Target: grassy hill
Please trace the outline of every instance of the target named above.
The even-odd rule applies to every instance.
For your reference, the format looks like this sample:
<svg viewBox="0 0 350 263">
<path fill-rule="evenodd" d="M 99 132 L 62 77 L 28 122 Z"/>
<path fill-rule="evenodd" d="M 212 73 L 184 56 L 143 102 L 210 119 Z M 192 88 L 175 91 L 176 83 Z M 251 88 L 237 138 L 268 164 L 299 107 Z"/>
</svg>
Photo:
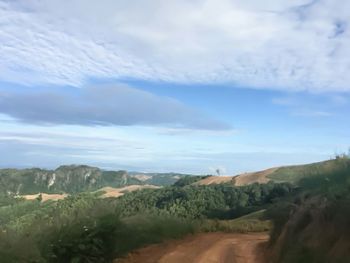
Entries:
<svg viewBox="0 0 350 263">
<path fill-rule="evenodd" d="M 270 180 L 277 182 L 287 182 L 296 184 L 302 179 L 306 177 L 315 176 L 322 174 L 328 174 L 333 173 L 341 169 L 344 163 L 350 163 L 350 159 L 344 158 L 346 159 L 337 159 L 320 162 L 309 164 L 303 165 L 287 166 L 278 168 L 266 176 Z"/>
<path fill-rule="evenodd" d="M 283 182 L 298 185 L 301 179 L 317 176 L 320 174 L 332 174 L 336 173 L 340 169 L 342 169 L 345 164 L 350 163 L 350 158 L 338 158 L 336 159 L 330 160 L 314 163 L 303 165 L 298 165 L 277 167 L 255 172 L 247 173 L 240 174 L 236 176 L 210 176 L 196 182 L 195 184 L 201 185 L 220 184 L 232 184 L 236 186 L 242 186 L 257 183 L 261 184 L 266 183 L 271 181 L 277 183 L 281 183 Z"/>
</svg>

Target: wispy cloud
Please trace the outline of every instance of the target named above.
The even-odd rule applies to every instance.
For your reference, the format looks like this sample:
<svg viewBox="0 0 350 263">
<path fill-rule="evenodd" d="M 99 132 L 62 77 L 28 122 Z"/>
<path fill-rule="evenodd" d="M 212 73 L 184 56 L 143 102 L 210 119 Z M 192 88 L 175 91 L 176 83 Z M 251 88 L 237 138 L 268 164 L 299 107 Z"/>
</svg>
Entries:
<svg viewBox="0 0 350 263">
<path fill-rule="evenodd" d="M 299 109 L 301 110 L 296 110 L 292 111 L 292 115 L 296 116 L 309 117 L 329 117 L 333 115 L 329 112 L 316 110 L 306 109 Z"/>
<path fill-rule="evenodd" d="M 329 93 L 316 94 L 296 93 L 289 93 L 289 94 L 273 98 L 272 101 L 273 104 L 286 108 L 292 116 L 311 117 L 330 117 L 336 114 L 341 114 L 345 110 L 347 110 L 348 99 L 349 95 L 342 93 L 337 94 Z"/>
<path fill-rule="evenodd" d="M 209 130 L 214 131 L 227 130 L 231 129 L 230 125 L 215 119 L 213 119 L 198 111 L 170 97 L 160 96 L 124 85 L 120 84 L 118 85 L 106 86 L 102 85 L 80 89 L 61 89 L 35 90 L 23 88 L 19 90 L 0 90 L 0 113 L 6 114 L 20 121 L 33 124 L 40 124 L 44 125 L 61 124 L 95 126 L 102 126 L 117 125 L 121 126 L 140 125 L 151 125 L 175 128 L 197 130 Z"/>
<path fill-rule="evenodd" d="M 313 1 L 307 0 L 265 1 L 255 0 L 243 1 L 215 0 L 201 1 L 173 1 L 143 0 L 136 3 L 131 2 L 106 0 L 102 1 L 77 0 L 67 1 L 54 0 L 50 1 L 18 1 L 0 1 L 0 79 L 32 85 L 47 83 L 81 86 L 90 78 L 122 78 L 126 77 L 187 83 L 231 83 L 241 86 L 294 90 L 329 91 L 350 91 L 350 77 L 348 70 L 350 66 L 349 31 L 347 26 L 350 20 L 350 1 L 326 0 Z"/>
</svg>

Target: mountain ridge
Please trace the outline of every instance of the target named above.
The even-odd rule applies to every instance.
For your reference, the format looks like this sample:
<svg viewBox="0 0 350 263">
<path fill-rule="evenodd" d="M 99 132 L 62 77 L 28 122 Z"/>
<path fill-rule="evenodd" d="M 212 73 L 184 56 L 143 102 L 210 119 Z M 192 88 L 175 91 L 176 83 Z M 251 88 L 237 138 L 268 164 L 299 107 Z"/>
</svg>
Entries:
<svg viewBox="0 0 350 263">
<path fill-rule="evenodd" d="M 50 193 L 72 193 L 95 190 L 107 186 L 118 187 L 133 184 L 143 184 L 140 180 L 130 177 L 125 170 L 113 171 L 106 171 L 99 168 L 86 165 L 75 165 L 62 165 L 53 170 L 37 168 L 17 169 L 13 169 L 9 168 L 5 169 L 0 169 L 0 191 L 15 195 L 24 194 L 33 194 L 41 192 Z"/>
</svg>

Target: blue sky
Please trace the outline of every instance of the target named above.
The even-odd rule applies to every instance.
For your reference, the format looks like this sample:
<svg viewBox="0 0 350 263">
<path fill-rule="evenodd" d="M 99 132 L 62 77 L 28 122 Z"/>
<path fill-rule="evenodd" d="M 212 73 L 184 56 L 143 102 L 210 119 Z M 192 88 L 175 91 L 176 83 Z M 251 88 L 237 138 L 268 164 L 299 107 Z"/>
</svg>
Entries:
<svg viewBox="0 0 350 263">
<path fill-rule="evenodd" d="M 62 164 L 81 163 L 99 166 L 108 169 L 123 169 L 143 171 L 173 171 L 206 174 L 219 169 L 226 175 L 289 164 L 305 163 L 327 159 L 335 154 L 347 151 L 350 137 L 349 115 L 350 111 L 350 35 L 348 27 L 350 20 L 350 3 L 335 0 L 296 0 L 276 1 L 240 0 L 173 1 L 143 0 L 135 4 L 128 1 L 81 1 L 26 1 L 22 0 L 0 1 L 0 141 L 1 167 L 30 167 L 35 166 L 51 168 Z"/>
</svg>

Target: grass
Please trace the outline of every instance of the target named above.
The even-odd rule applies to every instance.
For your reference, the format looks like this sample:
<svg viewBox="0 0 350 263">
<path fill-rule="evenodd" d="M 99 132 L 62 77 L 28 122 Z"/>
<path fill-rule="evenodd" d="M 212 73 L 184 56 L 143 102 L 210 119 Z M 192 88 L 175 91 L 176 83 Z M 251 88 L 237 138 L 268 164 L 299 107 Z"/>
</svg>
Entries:
<svg viewBox="0 0 350 263">
<path fill-rule="evenodd" d="M 282 167 L 271 173 L 266 177 L 277 183 L 283 182 L 287 182 L 295 184 L 299 184 L 297 183 L 304 178 L 313 176 L 317 176 L 321 174 L 331 174 L 342 168 L 344 164 L 349 163 L 350 159 L 345 157 L 334 159 L 332 160 L 315 163 L 304 165 L 290 166 Z"/>
<path fill-rule="evenodd" d="M 264 218 L 265 210 L 259 210 L 261 211 L 254 212 L 244 216 L 231 220 L 205 220 L 201 223 L 199 227 L 200 231 L 205 232 L 217 232 L 215 231 L 230 232 L 244 233 L 255 232 L 262 232 L 269 231 L 272 226 L 272 222 Z"/>
</svg>

